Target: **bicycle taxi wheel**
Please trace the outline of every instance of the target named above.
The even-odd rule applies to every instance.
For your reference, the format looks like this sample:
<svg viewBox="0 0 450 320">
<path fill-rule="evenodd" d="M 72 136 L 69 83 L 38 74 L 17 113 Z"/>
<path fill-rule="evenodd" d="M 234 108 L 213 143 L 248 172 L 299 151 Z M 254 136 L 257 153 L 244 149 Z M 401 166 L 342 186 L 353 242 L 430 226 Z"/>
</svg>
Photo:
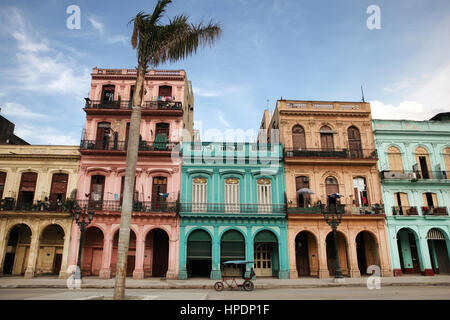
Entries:
<svg viewBox="0 0 450 320">
<path fill-rule="evenodd" d="M 244 280 L 243 287 L 245 291 L 253 291 L 254 287 L 254 285 L 252 281 L 248 280 L 246 280 L 245 282 Z"/>
<path fill-rule="evenodd" d="M 222 291 L 224 288 L 224 286 L 223 282 L 219 281 L 214 284 L 214 289 L 217 291 Z"/>
</svg>

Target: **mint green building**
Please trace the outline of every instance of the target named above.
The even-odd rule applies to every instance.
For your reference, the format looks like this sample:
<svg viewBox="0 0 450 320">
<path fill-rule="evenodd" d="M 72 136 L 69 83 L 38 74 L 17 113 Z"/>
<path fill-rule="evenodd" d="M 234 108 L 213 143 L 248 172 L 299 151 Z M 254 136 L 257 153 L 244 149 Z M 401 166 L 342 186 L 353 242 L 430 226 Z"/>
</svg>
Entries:
<svg viewBox="0 0 450 320">
<path fill-rule="evenodd" d="M 257 276 L 271 276 L 281 278 L 288 278 L 287 226 L 285 207 L 285 188 L 282 145 L 278 144 L 267 145 L 248 143 L 183 143 L 182 152 L 182 169 L 180 214 L 180 258 L 179 279 L 186 279 L 190 277 L 208 277 L 219 280 L 223 271 L 221 263 L 228 260 L 244 260 L 255 261 L 254 268 Z M 227 269 L 226 274 L 241 274 L 245 270 Z M 251 266 L 247 266 L 245 272 L 249 272 Z"/>
<path fill-rule="evenodd" d="M 378 152 L 379 160 L 378 165 L 380 173 L 383 200 L 385 207 L 391 258 L 394 275 L 400 275 L 404 273 L 420 273 L 424 275 L 450 273 L 450 262 L 449 257 L 450 249 L 450 219 L 449 215 L 450 205 L 450 122 L 447 114 L 441 114 L 428 121 L 388 120 L 372 120 L 376 147 Z"/>
</svg>

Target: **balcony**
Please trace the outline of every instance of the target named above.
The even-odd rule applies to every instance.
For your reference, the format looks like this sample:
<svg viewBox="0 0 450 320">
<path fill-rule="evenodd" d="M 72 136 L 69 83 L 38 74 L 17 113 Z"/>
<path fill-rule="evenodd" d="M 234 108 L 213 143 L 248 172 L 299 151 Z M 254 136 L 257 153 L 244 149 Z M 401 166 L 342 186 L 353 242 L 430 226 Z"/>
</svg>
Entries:
<svg viewBox="0 0 450 320">
<path fill-rule="evenodd" d="M 337 213 L 348 215 L 363 215 L 380 214 L 384 214 L 384 208 L 378 204 L 371 206 L 367 206 L 361 207 L 353 205 L 339 204 L 337 206 Z M 323 214 L 323 212 L 330 212 L 334 209 L 321 205 L 323 206 L 301 207 L 288 207 L 287 210 L 288 214 Z"/>
<path fill-rule="evenodd" d="M 19 203 L 13 198 L 5 198 L 0 200 L 0 211 L 23 211 L 46 212 L 66 212 L 71 210 L 73 206 L 73 200 L 68 200 L 60 202 L 43 201 L 39 200 L 31 202 L 27 202 L 23 201 L 24 202 Z"/>
<path fill-rule="evenodd" d="M 257 213 L 278 214 L 283 214 L 286 212 L 286 208 L 284 204 L 269 204 L 265 205 L 261 204 L 244 204 L 202 203 L 180 203 L 180 212 L 185 213 L 218 213 L 225 214 L 229 213 L 234 214 L 253 214 Z"/>
<path fill-rule="evenodd" d="M 381 179 L 386 180 L 431 180 L 435 179 L 450 180 L 450 176 L 447 171 L 430 171 L 426 172 L 420 171 L 389 171 L 385 170 L 380 172 Z"/>
<path fill-rule="evenodd" d="M 374 149 L 361 149 L 357 150 L 341 149 L 315 149 L 309 148 L 305 149 L 301 149 L 285 148 L 285 153 L 284 151 L 285 158 L 332 158 L 355 159 L 377 159 L 377 151 Z"/>
<path fill-rule="evenodd" d="M 105 153 L 112 154 L 116 153 L 121 154 L 126 154 L 128 143 L 128 141 L 110 141 L 86 140 L 82 140 L 80 144 L 80 151 L 84 154 L 90 154 Z M 159 155 L 162 153 L 169 153 L 180 143 L 176 142 L 172 142 L 156 141 L 151 142 L 147 141 L 139 141 L 139 152 L 142 154 L 149 154 L 154 153 Z"/>
<path fill-rule="evenodd" d="M 446 207 L 424 207 L 426 206 L 422 207 L 421 208 L 423 215 L 424 215 L 431 216 L 429 215 L 436 216 L 446 216 L 448 215 Z"/>
<path fill-rule="evenodd" d="M 418 212 L 417 207 L 413 206 L 414 207 L 404 206 L 395 206 L 393 207 L 392 208 L 392 212 L 394 216 L 400 215 L 407 216 L 417 216 L 418 214 Z"/>
<path fill-rule="evenodd" d="M 107 114 L 112 112 L 122 114 L 130 114 L 132 109 L 132 100 L 115 100 L 111 101 L 91 100 L 85 97 L 86 103 L 84 109 L 88 114 Z M 174 115 L 179 116 L 183 114 L 182 103 L 183 102 L 171 100 L 164 100 L 144 101 L 141 110 L 143 115 L 148 114 L 170 115 Z"/>
<path fill-rule="evenodd" d="M 133 212 L 177 212 L 178 204 L 177 202 L 159 202 L 137 201 L 133 201 Z M 122 209 L 122 201 L 116 200 L 105 200 L 101 201 L 87 200 L 77 200 L 76 204 L 82 208 L 86 207 L 89 210 L 101 211 L 120 212 Z"/>
</svg>

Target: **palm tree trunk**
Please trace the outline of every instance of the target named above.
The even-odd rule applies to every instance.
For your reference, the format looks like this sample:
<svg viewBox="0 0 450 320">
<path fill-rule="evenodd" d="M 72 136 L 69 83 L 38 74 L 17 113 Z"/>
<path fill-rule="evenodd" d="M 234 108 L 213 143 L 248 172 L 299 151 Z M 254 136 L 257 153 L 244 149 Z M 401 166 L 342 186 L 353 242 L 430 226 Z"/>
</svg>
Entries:
<svg viewBox="0 0 450 320">
<path fill-rule="evenodd" d="M 120 225 L 115 284 L 114 299 L 119 300 L 124 299 L 125 293 L 125 288 L 127 265 L 127 261 L 129 245 L 131 220 L 132 216 L 133 192 L 138 154 L 141 113 L 141 108 L 145 91 L 144 86 L 146 67 L 140 65 L 137 70 L 136 89 L 133 99 L 133 103 L 130 124 L 129 136 L 127 149 L 126 168 L 122 207 Z"/>
</svg>

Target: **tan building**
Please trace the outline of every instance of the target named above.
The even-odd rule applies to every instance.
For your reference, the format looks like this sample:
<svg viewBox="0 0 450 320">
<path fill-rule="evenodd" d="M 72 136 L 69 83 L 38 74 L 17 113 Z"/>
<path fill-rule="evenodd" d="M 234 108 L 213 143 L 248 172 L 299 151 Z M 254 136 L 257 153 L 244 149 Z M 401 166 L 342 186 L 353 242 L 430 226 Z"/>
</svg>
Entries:
<svg viewBox="0 0 450 320">
<path fill-rule="evenodd" d="M 290 272 L 290 277 L 309 276 L 327 277 L 334 275 L 334 244 L 330 226 L 326 222 L 322 213 L 328 206 L 328 195 L 337 193 L 342 196 L 338 201 L 337 209 L 345 214 L 338 228 L 338 249 L 340 266 L 344 276 L 358 277 L 367 274 L 367 267 L 371 265 L 380 265 L 382 276 L 392 275 L 391 265 L 386 235 L 385 217 L 382 204 L 380 184 L 377 168 L 377 158 L 371 124 L 370 103 L 352 102 L 308 101 L 278 100 L 276 108 L 272 115 L 265 111 L 261 124 L 259 139 L 261 143 L 267 135 L 269 142 L 279 138 L 284 147 L 284 153 L 286 184 L 286 195 L 288 203 L 288 237 Z"/>
<path fill-rule="evenodd" d="M 67 265 L 71 233 L 72 217 L 69 211 L 76 189 L 80 156 L 78 146 L 46 146 L 30 145 L 22 146 L 0 145 L 0 274 L 24 275 L 29 278 L 41 274 L 57 274 L 61 277 L 66 277 Z"/>
</svg>

